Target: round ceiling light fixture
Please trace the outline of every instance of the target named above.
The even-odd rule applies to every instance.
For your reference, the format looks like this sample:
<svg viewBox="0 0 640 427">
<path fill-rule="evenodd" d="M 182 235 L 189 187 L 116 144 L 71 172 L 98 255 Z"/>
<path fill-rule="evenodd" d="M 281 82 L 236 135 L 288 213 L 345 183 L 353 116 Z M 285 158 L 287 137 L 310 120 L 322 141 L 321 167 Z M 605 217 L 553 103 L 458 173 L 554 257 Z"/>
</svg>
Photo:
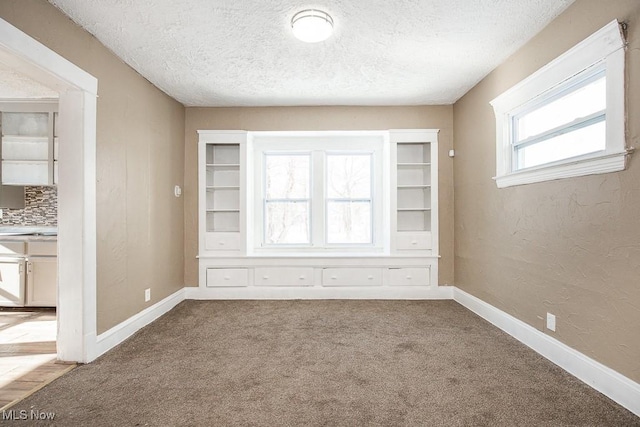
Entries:
<svg viewBox="0 0 640 427">
<path fill-rule="evenodd" d="M 304 42 L 311 43 L 319 42 L 327 39 L 331 34 L 333 30 L 333 21 L 330 15 L 323 11 L 313 9 L 309 9 L 298 12 L 294 15 L 291 21 L 292 30 L 295 37 Z"/>
</svg>

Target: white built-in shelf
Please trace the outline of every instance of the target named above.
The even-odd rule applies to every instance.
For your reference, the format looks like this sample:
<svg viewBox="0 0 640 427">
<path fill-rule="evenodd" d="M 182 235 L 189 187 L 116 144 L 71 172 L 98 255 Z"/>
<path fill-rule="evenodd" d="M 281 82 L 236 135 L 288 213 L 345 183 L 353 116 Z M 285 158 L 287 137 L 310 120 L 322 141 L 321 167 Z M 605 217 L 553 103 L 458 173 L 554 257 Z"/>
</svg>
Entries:
<svg viewBox="0 0 640 427">
<path fill-rule="evenodd" d="M 241 188 L 238 186 L 228 186 L 216 185 L 212 185 L 210 186 L 206 186 L 207 189 L 218 190 L 238 190 Z"/>
<path fill-rule="evenodd" d="M 434 171 L 432 165 L 432 150 L 433 146 L 428 142 L 397 143 L 397 176 L 396 191 L 397 203 L 396 207 L 397 219 L 397 231 L 427 232 L 431 230 L 432 220 L 432 206 L 436 206 L 437 201 L 433 199 L 432 183 Z"/>
<path fill-rule="evenodd" d="M 208 167 L 238 167 L 241 165 L 234 163 L 211 163 L 206 165 Z"/>
<path fill-rule="evenodd" d="M 237 209 L 206 209 L 207 212 L 238 212 L 241 210 Z"/>
</svg>

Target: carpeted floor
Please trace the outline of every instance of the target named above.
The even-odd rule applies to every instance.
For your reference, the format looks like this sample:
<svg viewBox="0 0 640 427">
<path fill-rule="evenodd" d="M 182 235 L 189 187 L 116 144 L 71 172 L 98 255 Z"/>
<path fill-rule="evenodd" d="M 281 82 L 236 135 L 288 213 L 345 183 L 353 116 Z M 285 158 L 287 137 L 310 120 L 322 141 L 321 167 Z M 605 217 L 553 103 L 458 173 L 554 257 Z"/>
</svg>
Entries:
<svg viewBox="0 0 640 427">
<path fill-rule="evenodd" d="M 15 406 L 14 410 L 55 412 L 55 425 L 74 426 L 292 426 L 296 425 L 355 426 L 368 425 L 409 426 L 640 426 L 640 419 L 452 301 L 241 301 L 235 302 L 187 301 L 94 363 L 79 367 Z M 22 422 L 18 425 L 48 425 L 43 421 Z"/>
</svg>

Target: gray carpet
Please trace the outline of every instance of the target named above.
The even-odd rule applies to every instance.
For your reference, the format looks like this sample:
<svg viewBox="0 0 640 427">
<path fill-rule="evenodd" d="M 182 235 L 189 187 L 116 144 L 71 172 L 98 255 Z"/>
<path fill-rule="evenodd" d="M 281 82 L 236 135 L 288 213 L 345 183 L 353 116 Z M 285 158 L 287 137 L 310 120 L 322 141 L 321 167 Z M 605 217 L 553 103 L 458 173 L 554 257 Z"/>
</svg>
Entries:
<svg viewBox="0 0 640 427">
<path fill-rule="evenodd" d="M 576 379 L 453 301 L 243 301 L 235 302 L 187 301 L 95 362 L 76 369 L 25 400 L 12 409 L 56 412 L 55 425 L 74 426 L 292 426 L 296 425 L 331 426 L 383 425 L 388 426 L 542 426 L 640 426 L 640 419 Z"/>
</svg>

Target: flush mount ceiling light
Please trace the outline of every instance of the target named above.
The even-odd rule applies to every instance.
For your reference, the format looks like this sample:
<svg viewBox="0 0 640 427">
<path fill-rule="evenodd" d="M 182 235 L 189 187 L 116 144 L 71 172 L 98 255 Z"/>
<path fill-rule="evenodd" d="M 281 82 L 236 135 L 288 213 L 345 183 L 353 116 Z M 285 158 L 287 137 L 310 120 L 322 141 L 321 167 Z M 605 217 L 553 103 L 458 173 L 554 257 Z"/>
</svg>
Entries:
<svg viewBox="0 0 640 427">
<path fill-rule="evenodd" d="M 319 42 L 325 40 L 331 35 L 333 28 L 333 21 L 330 15 L 323 11 L 311 9 L 298 12 L 294 15 L 291 21 L 292 30 L 295 37 L 304 42 L 311 43 Z"/>
</svg>

